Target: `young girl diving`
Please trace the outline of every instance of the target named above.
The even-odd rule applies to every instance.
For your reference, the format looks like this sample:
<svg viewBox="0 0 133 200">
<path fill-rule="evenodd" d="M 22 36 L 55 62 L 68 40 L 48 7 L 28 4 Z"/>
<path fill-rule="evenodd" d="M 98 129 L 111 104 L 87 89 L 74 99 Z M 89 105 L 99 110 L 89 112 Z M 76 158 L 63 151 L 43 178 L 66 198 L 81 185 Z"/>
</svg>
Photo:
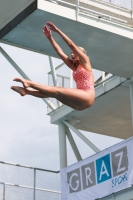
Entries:
<svg viewBox="0 0 133 200">
<path fill-rule="evenodd" d="M 73 70 L 73 77 L 76 83 L 77 88 L 67 88 L 52 86 L 45 85 L 37 83 L 21 78 L 15 78 L 14 81 L 22 83 L 23 87 L 16 86 L 12 86 L 11 89 L 17 92 L 22 96 L 29 95 L 41 98 L 48 98 L 50 97 L 55 98 L 64 104 L 76 110 L 83 110 L 92 106 L 94 102 L 95 97 L 94 82 L 94 77 L 92 71 L 92 69 L 89 58 L 86 54 L 86 51 L 81 47 L 75 45 L 73 41 L 69 38 L 58 28 L 51 22 L 47 22 L 47 27 L 46 24 L 43 28 L 43 33 L 49 41 L 59 56 L 69 68 Z M 53 31 L 60 35 L 62 38 L 70 48 L 71 50 L 71 59 L 66 55 L 58 44 L 57 44 L 52 35 L 52 31 Z"/>
</svg>

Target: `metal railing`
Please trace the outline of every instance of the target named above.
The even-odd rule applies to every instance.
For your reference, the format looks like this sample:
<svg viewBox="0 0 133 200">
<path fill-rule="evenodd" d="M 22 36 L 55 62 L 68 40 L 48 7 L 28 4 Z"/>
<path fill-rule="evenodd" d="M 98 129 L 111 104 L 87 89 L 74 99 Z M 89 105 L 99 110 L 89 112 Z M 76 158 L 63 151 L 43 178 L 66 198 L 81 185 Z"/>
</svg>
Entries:
<svg viewBox="0 0 133 200">
<path fill-rule="evenodd" d="M 0 200 L 29 200 L 61 200 L 60 183 L 60 176 L 59 171 L 54 171 L 36 168 L 30 167 L 14 164 L 2 162 L 0 162 Z"/>
<path fill-rule="evenodd" d="M 76 19 L 78 22 L 78 18 L 79 14 L 85 14 L 92 15 L 96 17 L 105 19 L 119 24 L 123 24 L 127 26 L 132 27 L 133 25 L 133 1 L 131 0 L 124 1 L 106 0 L 64 0 L 47 0 L 45 1 L 49 1 L 52 3 L 58 4 L 75 10 L 76 12 Z"/>
<path fill-rule="evenodd" d="M 98 2 L 109 4 L 113 6 L 113 5 L 116 6 L 127 9 L 131 10 L 132 8 L 132 0 L 125 0 L 127 1 L 123 0 L 119 0 L 121 1 L 115 0 L 92 0 L 91 1 L 96 2 L 100 1 Z M 88 3 L 87 2 L 91 0 L 81 0 L 79 1 L 84 2 Z"/>
<path fill-rule="evenodd" d="M 117 7 L 125 9 L 132 10 L 132 0 L 128 0 L 124 1 L 124 0 L 119 1 L 115 0 L 78 0 L 80 4 L 80 2 L 82 2 L 86 4 L 90 4 L 88 3 L 92 2 L 91 5 L 95 5 L 95 3 L 99 3 L 109 5 L 115 7 Z M 77 7 L 77 0 L 48 0 L 53 3 L 59 3 L 57 2 L 64 4 L 69 5 L 67 6 L 75 7 L 75 4 Z"/>
</svg>

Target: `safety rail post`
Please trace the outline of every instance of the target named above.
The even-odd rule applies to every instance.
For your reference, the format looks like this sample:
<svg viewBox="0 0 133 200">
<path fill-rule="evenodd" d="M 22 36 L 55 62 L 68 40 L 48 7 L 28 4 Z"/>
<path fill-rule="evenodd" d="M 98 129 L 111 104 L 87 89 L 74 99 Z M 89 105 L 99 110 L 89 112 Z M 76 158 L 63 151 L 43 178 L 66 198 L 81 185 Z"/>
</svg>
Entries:
<svg viewBox="0 0 133 200">
<path fill-rule="evenodd" d="M 133 20 L 133 0 L 131 0 L 131 17 Z"/>
<path fill-rule="evenodd" d="M 74 71 L 70 70 L 70 88 L 73 88 L 73 72 Z"/>
<path fill-rule="evenodd" d="M 76 8 L 76 21 L 78 21 L 79 9 L 79 0 L 76 0 L 77 3 Z"/>
<path fill-rule="evenodd" d="M 105 75 L 106 77 L 104 70 L 102 73 L 102 81 L 106 80 L 105 79 Z"/>
<path fill-rule="evenodd" d="M 34 167 L 34 173 L 33 186 L 33 200 L 35 200 L 36 190 L 36 169 Z"/>
<path fill-rule="evenodd" d="M 105 75 L 106 77 L 104 70 L 102 73 L 102 79 L 104 91 L 105 93 Z"/>
<path fill-rule="evenodd" d="M 3 183 L 3 200 L 5 200 L 5 183 Z"/>
</svg>

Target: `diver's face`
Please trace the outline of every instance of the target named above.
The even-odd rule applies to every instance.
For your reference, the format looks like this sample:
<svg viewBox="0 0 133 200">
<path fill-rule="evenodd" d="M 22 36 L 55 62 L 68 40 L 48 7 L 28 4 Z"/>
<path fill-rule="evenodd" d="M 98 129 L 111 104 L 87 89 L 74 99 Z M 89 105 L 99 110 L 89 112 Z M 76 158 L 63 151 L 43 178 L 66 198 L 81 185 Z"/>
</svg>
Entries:
<svg viewBox="0 0 133 200">
<path fill-rule="evenodd" d="M 75 63 L 79 62 L 79 57 L 73 52 L 71 52 L 71 56 L 73 63 Z"/>
</svg>

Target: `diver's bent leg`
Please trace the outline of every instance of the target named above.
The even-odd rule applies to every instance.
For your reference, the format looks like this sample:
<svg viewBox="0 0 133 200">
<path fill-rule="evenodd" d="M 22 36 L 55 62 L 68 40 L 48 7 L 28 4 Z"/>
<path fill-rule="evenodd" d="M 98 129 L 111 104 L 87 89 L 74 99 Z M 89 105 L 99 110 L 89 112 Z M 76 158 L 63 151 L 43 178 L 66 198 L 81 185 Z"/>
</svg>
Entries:
<svg viewBox="0 0 133 200">
<path fill-rule="evenodd" d="M 22 78 L 14 78 L 16 79 L 12 79 L 17 82 L 21 82 L 23 84 L 24 88 L 26 88 L 30 87 L 34 89 L 38 90 L 42 93 L 46 95 L 50 95 L 52 98 L 52 94 L 56 92 L 55 88 L 57 87 L 52 87 L 50 86 L 37 83 L 36 83 L 32 81 L 27 80 Z"/>
<path fill-rule="evenodd" d="M 44 85 L 32 82 L 30 82 L 30 87 L 31 87 L 38 90 L 42 93 L 46 95 L 47 96 L 55 98 L 60 101 L 64 104 L 69 106 L 77 110 L 81 110 L 91 107 L 94 102 L 94 92 L 90 90 L 91 91 L 84 91 L 79 89 L 69 88 L 56 87 L 52 86 Z"/>
<path fill-rule="evenodd" d="M 69 88 L 53 87 L 46 85 L 39 84 L 28 80 L 18 78 L 13 80 L 21 82 L 27 86 L 33 88 L 40 91 L 42 93 L 48 97 L 53 97 L 60 101 L 64 104 L 65 104 L 77 110 L 82 110 L 86 108 L 89 108 L 94 102 L 94 96 L 95 98 L 94 92 L 90 90 L 91 91 L 84 91 L 79 89 Z"/>
<path fill-rule="evenodd" d="M 93 91 L 89 90 L 91 91 L 84 91 L 79 89 L 69 88 L 60 88 L 56 87 L 57 92 L 54 95 L 55 98 L 62 102 L 62 103 L 67 105 L 77 110 L 83 110 L 92 106 L 93 105 L 95 96 Z"/>
<path fill-rule="evenodd" d="M 12 86 L 11 89 L 18 93 L 22 96 L 25 96 L 27 93 L 27 89 L 26 89 L 22 87 L 16 86 Z"/>
<path fill-rule="evenodd" d="M 13 81 L 20 82 L 23 84 L 24 88 L 28 88 L 29 86 L 28 82 L 33 82 L 28 80 L 27 80 L 23 78 L 14 78 Z"/>
<path fill-rule="evenodd" d="M 36 90 L 32 90 L 26 89 L 27 91 L 27 95 L 29 95 L 40 98 L 49 98 L 51 96 L 41 93 L 40 91 Z"/>
</svg>

